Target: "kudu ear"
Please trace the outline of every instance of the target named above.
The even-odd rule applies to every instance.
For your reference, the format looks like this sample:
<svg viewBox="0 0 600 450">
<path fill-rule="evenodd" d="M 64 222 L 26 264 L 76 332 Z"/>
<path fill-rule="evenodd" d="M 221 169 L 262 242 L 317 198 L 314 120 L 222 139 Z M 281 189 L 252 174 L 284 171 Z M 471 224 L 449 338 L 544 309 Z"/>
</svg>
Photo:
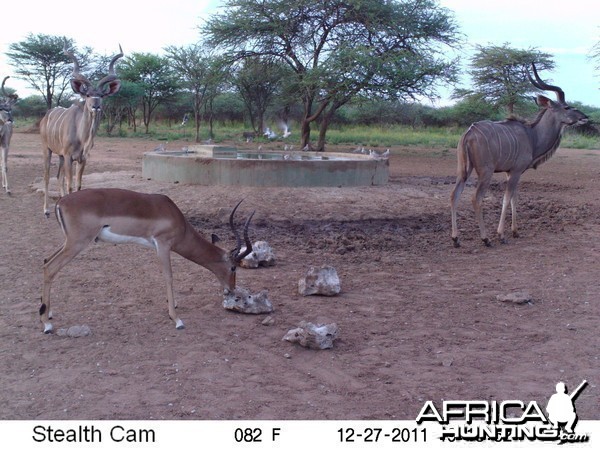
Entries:
<svg viewBox="0 0 600 450">
<path fill-rule="evenodd" d="M 115 80 L 107 84 L 108 88 L 102 95 L 103 97 L 110 96 L 114 95 L 115 94 L 119 91 L 121 86 L 121 82 L 119 80 Z"/>
<path fill-rule="evenodd" d="M 89 87 L 89 83 L 83 80 L 75 78 L 74 78 L 70 80 L 73 91 L 83 96 L 87 95 L 87 94 Z"/>
<path fill-rule="evenodd" d="M 538 95 L 536 99 L 536 102 L 538 106 L 545 108 L 547 108 L 551 106 L 552 100 L 547 97 L 542 95 Z"/>
<path fill-rule="evenodd" d="M 220 241 L 220 239 L 217 235 L 213 233 L 211 236 L 212 243 L 214 244 Z"/>
</svg>

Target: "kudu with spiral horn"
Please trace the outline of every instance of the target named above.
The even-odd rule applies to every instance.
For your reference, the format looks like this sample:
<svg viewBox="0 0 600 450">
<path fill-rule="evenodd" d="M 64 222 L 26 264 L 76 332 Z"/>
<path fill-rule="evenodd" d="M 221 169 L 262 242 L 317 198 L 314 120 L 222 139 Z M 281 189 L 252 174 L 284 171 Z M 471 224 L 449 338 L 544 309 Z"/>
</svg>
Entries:
<svg viewBox="0 0 600 450">
<path fill-rule="evenodd" d="M 5 86 L 6 80 L 11 77 L 7 76 L 2 81 L 1 89 L 3 97 L 0 101 L 0 139 L 1 159 L 2 185 L 6 193 L 10 195 L 10 190 L 7 175 L 8 170 L 7 163 L 8 154 L 13 128 L 12 106 L 15 104 L 18 99 L 18 95 L 14 94 L 8 94 L 5 90 Z"/>
<path fill-rule="evenodd" d="M 541 90 L 555 92 L 558 101 L 553 101 L 542 95 L 537 95 L 537 104 L 541 108 L 537 116 L 532 122 L 510 119 L 499 122 L 483 121 L 472 124 L 459 141 L 457 152 L 458 163 L 456 184 L 451 196 L 452 239 L 455 246 L 459 246 L 457 219 L 457 204 L 466 182 L 474 168 L 478 174 L 478 184 L 472 200 L 483 243 L 487 246 L 491 245 L 483 219 L 482 202 L 495 172 L 506 172 L 507 181 L 497 233 L 501 242 L 506 243 L 504 224 L 509 203 L 511 207 L 513 237 L 518 237 L 516 208 L 517 204 L 517 186 L 521 176 L 527 169 L 536 168 L 550 158 L 559 146 L 564 128 L 571 125 L 585 124 L 589 120 L 586 115 L 566 103 L 564 93 L 561 88 L 547 84 L 539 76 L 534 63 L 532 69 L 535 79 L 527 72 L 528 78 L 535 87 Z"/>
<path fill-rule="evenodd" d="M 70 108 L 57 107 L 48 111 L 40 123 L 40 131 L 43 147 L 44 173 L 44 214 L 49 217 L 48 200 L 48 191 L 50 164 L 53 153 L 59 156 L 59 165 L 58 174 L 61 197 L 65 195 L 65 189 L 64 185 L 66 180 L 66 193 L 70 193 L 72 190 L 73 165 L 76 165 L 76 189 L 81 190 L 82 177 L 86 162 L 94 143 L 94 138 L 101 120 L 102 102 L 104 98 L 116 94 L 119 90 L 121 84 L 115 72 L 115 62 L 123 56 L 121 46 L 119 53 L 113 57 L 109 65 L 108 74 L 94 86 L 80 71 L 79 63 L 73 51 L 67 49 L 65 42 L 64 54 L 70 58 L 73 63 L 73 71 L 70 83 L 73 91 L 81 97 L 80 101 L 74 103 Z"/>
</svg>

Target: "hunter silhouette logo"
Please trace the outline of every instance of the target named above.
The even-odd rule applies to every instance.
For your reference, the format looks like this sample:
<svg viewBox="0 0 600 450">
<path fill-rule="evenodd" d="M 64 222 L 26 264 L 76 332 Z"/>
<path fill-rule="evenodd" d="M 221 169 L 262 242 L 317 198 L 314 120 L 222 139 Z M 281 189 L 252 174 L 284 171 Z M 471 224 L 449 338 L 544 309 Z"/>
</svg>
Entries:
<svg viewBox="0 0 600 450">
<path fill-rule="evenodd" d="M 565 433 L 572 434 L 574 433 L 574 427 L 578 419 L 574 403 L 576 399 L 581 392 L 588 384 L 585 379 L 569 396 L 566 385 L 562 382 L 557 383 L 556 388 L 556 393 L 551 396 L 546 408 L 548 414 L 548 418 L 555 428 L 559 429 L 561 424 L 563 424 Z"/>
<path fill-rule="evenodd" d="M 424 422 L 436 422 L 442 426 L 440 440 L 453 442 L 458 440 L 473 441 L 488 441 L 505 442 L 529 440 L 571 442 L 589 442 L 589 435 L 584 433 L 576 434 L 574 429 L 578 419 L 575 407 L 576 400 L 588 383 L 585 379 L 570 395 L 564 382 L 556 383 L 556 392 L 550 398 L 546 406 L 546 415 L 536 401 L 524 402 L 520 400 L 493 401 L 481 400 L 444 400 L 439 410 L 431 400 L 425 403 L 416 419 L 418 426 Z"/>
</svg>

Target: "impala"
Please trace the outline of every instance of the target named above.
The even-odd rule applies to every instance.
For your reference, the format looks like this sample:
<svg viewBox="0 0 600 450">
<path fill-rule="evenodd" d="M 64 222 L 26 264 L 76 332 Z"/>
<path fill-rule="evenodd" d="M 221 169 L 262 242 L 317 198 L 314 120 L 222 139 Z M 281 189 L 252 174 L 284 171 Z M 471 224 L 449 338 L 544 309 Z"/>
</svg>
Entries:
<svg viewBox="0 0 600 450">
<path fill-rule="evenodd" d="M 70 193 L 72 189 L 72 166 L 76 163 L 76 189 L 81 190 L 82 177 L 87 158 L 94 144 L 94 140 L 101 118 L 101 109 L 103 98 L 116 94 L 119 90 L 121 84 L 115 73 L 114 66 L 116 61 L 123 56 L 122 48 L 112 59 L 109 66 L 108 75 L 101 79 L 96 87 L 80 73 L 79 64 L 73 52 L 68 51 L 65 46 L 64 52 L 72 61 L 74 65 L 71 82 L 71 86 L 75 93 L 81 95 L 81 101 L 74 104 L 68 108 L 57 107 L 49 110 L 40 122 L 40 133 L 43 145 L 44 171 L 44 214 L 49 217 L 48 200 L 48 191 L 50 164 L 53 153 L 59 156 L 59 163 L 58 176 L 61 196 L 65 195 L 64 181 L 66 177 L 66 192 Z"/>
<path fill-rule="evenodd" d="M 537 104 L 542 108 L 533 122 L 529 123 L 514 119 L 510 119 L 500 122 L 484 121 L 474 123 L 460 139 L 457 150 L 458 164 L 456 184 L 451 196 L 452 239 L 455 247 L 459 247 L 456 206 L 467 180 L 474 168 L 478 176 L 477 188 L 473 198 L 473 204 L 480 231 L 481 239 L 486 246 L 490 246 L 491 242 L 487 235 L 483 218 L 482 205 L 483 199 L 495 172 L 506 172 L 507 180 L 497 232 L 501 242 L 506 243 L 504 224 L 509 203 L 511 205 L 512 219 L 511 230 L 514 237 L 518 237 L 516 208 L 517 202 L 517 186 L 521 176 L 527 169 L 536 168 L 547 160 L 554 154 L 560 143 L 563 131 L 566 126 L 584 124 L 589 120 L 586 115 L 566 103 L 564 92 L 560 87 L 547 84 L 540 79 L 534 64 L 532 64 L 535 81 L 527 71 L 528 80 L 538 89 L 555 92 L 557 97 L 556 103 L 543 95 L 537 95 Z"/>
<path fill-rule="evenodd" d="M 0 143 L 2 163 L 2 185 L 6 193 L 10 194 L 7 176 L 7 160 L 10 142 L 12 135 L 13 120 L 12 115 L 12 107 L 18 99 L 17 94 L 9 94 L 4 90 L 5 83 L 9 76 L 6 76 L 2 82 L 1 89 L 3 96 L 2 100 L 0 100 Z"/>
<path fill-rule="evenodd" d="M 205 239 L 185 218 L 183 214 L 171 199 L 162 194 L 147 194 L 121 189 L 85 189 L 60 198 L 55 207 L 56 217 L 65 236 L 65 243 L 44 262 L 42 303 L 39 311 L 44 328 L 44 333 L 50 333 L 53 327 L 50 321 L 50 293 L 52 281 L 60 270 L 92 242 L 99 241 L 114 243 L 135 243 L 153 249 L 156 253 L 166 282 L 169 315 L 178 329 L 184 328 L 184 324 L 176 314 L 176 304 L 173 293 L 172 272 L 170 256 L 171 251 L 211 271 L 221 283 L 225 294 L 232 292 L 236 285 L 236 268 L 240 261 L 253 250 L 248 235 L 248 227 L 254 212 L 246 220 L 243 233 L 246 248 L 241 253 L 242 241 L 234 226 L 234 214 L 241 202 L 237 204 L 230 214 L 229 223 L 237 244 L 234 250 L 228 251 L 214 244 L 218 238 L 214 235 L 211 243 Z"/>
</svg>

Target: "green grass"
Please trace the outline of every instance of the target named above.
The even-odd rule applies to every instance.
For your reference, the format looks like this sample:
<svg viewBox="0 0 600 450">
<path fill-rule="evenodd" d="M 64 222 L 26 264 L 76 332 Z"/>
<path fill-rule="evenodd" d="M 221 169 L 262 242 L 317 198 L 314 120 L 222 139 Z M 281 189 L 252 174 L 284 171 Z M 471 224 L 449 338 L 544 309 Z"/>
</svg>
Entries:
<svg viewBox="0 0 600 450">
<path fill-rule="evenodd" d="M 564 148 L 587 149 L 600 149 L 600 140 L 598 137 L 582 135 L 567 131 L 563 137 L 560 147 Z"/>
<path fill-rule="evenodd" d="M 327 134 L 327 143 L 335 145 L 353 145 L 378 148 L 386 148 L 396 146 L 420 146 L 436 148 L 456 147 L 463 130 L 448 128 L 414 128 L 403 126 L 353 126 L 349 127 L 331 128 Z"/>
<path fill-rule="evenodd" d="M 374 126 L 331 126 L 327 134 L 327 145 L 336 145 L 361 146 L 367 148 L 386 148 L 402 146 L 426 147 L 436 149 L 443 149 L 456 148 L 458 141 L 467 128 L 445 128 L 423 127 L 414 128 L 406 126 L 394 125 Z M 133 137 L 142 139 L 170 141 L 175 140 L 185 140 L 194 141 L 194 126 L 188 123 L 183 129 L 176 123 L 170 126 L 162 123 L 153 122 L 150 127 L 150 131 L 147 135 L 143 126 L 138 126 L 136 133 L 125 126 L 121 129 L 115 128 L 111 136 L 118 137 Z M 251 129 L 240 123 L 236 124 L 216 122 L 214 126 L 214 142 L 236 141 L 243 142 L 242 133 Z M 594 149 L 600 149 L 600 139 L 575 133 L 567 129 L 561 143 L 561 148 Z M 292 124 L 292 135 L 285 141 L 291 144 L 299 144 L 300 138 L 297 125 Z M 22 119 L 17 122 L 16 129 L 28 129 L 35 125 L 35 121 Z M 201 141 L 209 140 L 208 127 L 203 123 L 200 129 L 200 137 Z M 313 129 L 311 136 L 314 143 L 318 137 L 318 129 Z M 107 136 L 105 129 L 101 126 L 98 135 Z M 258 137 L 255 142 L 259 143 L 266 140 Z"/>
</svg>

